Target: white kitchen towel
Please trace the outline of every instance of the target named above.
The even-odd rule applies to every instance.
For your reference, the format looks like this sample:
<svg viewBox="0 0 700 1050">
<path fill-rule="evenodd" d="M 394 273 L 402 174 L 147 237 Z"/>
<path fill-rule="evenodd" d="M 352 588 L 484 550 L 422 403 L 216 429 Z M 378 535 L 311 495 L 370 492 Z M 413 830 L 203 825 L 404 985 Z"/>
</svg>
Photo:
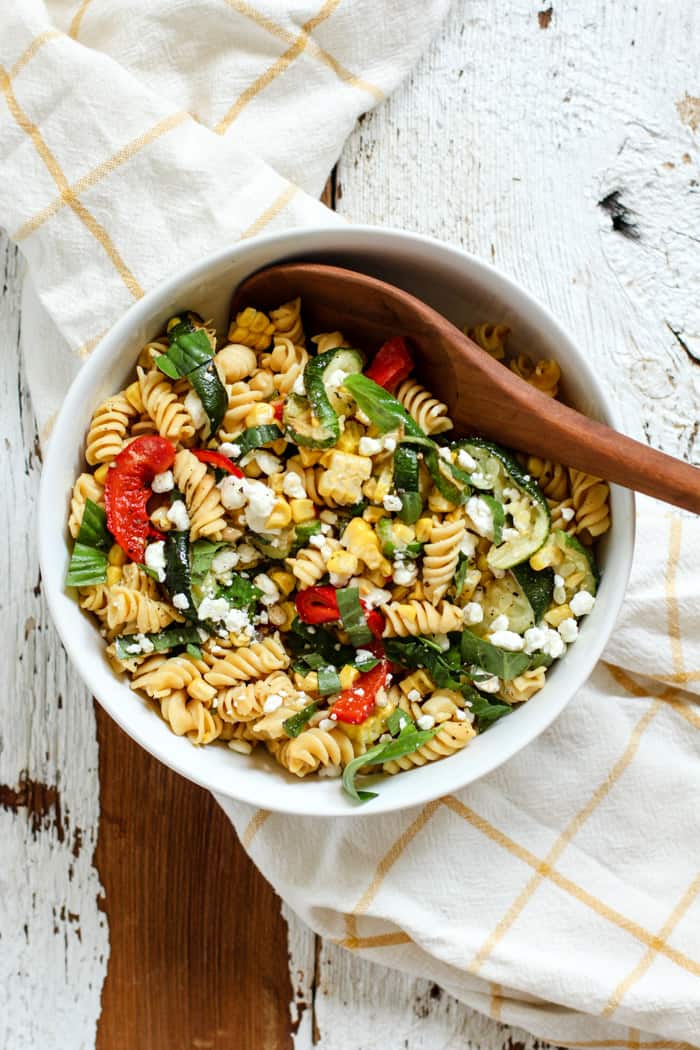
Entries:
<svg viewBox="0 0 700 1050">
<path fill-rule="evenodd" d="M 371 958 L 438 981 L 464 1001 L 564 1046 L 669 1049 L 700 1042 L 700 816 L 700 716 L 694 703 L 700 685 L 699 524 L 644 501 L 632 588 L 605 658 L 584 690 L 543 736 L 496 773 L 454 796 L 397 815 L 332 822 L 280 817 L 222 801 L 246 847 L 284 898 L 318 931 Z M 299 1 L 292 12 L 280 4 L 234 0 L 6 0 L 0 8 L 0 220 L 18 243 L 28 263 L 23 340 L 36 411 L 46 430 L 70 379 L 101 335 L 134 300 L 184 262 L 238 238 L 303 222 L 341 221 L 315 200 L 355 118 L 391 90 L 427 43 L 444 13 L 444 2 L 372 0 Z"/>
<path fill-rule="evenodd" d="M 550 729 L 497 771 L 456 794 L 407 811 L 375 817 L 344 819 L 289 818 L 219 798 L 249 853 L 276 890 L 315 931 L 373 960 L 436 981 L 467 1004 L 563 1047 L 679 1050 L 700 1044 L 700 800 L 700 519 L 682 516 L 653 501 L 641 499 L 633 574 L 622 614 L 603 657 L 589 681 Z"/>
</svg>

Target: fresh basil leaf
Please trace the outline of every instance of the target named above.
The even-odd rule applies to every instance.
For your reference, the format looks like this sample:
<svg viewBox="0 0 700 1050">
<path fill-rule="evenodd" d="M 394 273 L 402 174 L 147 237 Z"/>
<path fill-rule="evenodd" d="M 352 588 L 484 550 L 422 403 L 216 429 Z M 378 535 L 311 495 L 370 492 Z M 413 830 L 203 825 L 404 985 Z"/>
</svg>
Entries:
<svg viewBox="0 0 700 1050">
<path fill-rule="evenodd" d="M 85 546 L 107 551 L 114 542 L 107 528 L 106 519 L 106 510 L 87 498 L 79 530 L 76 540 Z"/>
<path fill-rule="evenodd" d="M 197 645 L 189 642 L 186 646 L 186 653 L 196 659 L 201 660 L 202 658 L 202 652 L 201 648 Z"/>
<path fill-rule="evenodd" d="M 530 656 L 529 663 L 529 669 L 536 669 L 540 667 L 547 667 L 551 666 L 553 659 L 550 655 L 543 652 L 536 652 Z"/>
<path fill-rule="evenodd" d="M 199 646 L 202 640 L 201 627 L 196 628 L 189 625 L 173 625 L 158 633 L 144 636 L 153 644 L 153 652 L 162 652 L 190 645 Z M 124 659 L 135 654 L 129 652 L 127 647 L 131 642 L 133 646 L 133 636 L 126 635 L 116 639 L 115 650 L 118 657 Z"/>
<path fill-rule="evenodd" d="M 197 619 L 195 604 L 191 592 L 191 583 L 189 531 L 170 530 L 166 535 L 165 544 L 166 565 L 165 574 L 165 586 L 172 600 L 176 594 L 184 595 L 188 602 L 187 606 L 182 612 L 186 619 Z"/>
<path fill-rule="evenodd" d="M 319 695 L 325 696 L 343 691 L 341 681 L 336 668 L 331 665 L 325 665 L 318 668 L 317 674 Z"/>
<path fill-rule="evenodd" d="M 318 534 L 322 531 L 321 526 L 321 522 L 318 518 L 310 521 L 300 523 L 295 526 L 295 537 L 290 552 L 290 556 L 296 554 L 299 550 L 308 545 L 310 537 Z"/>
<path fill-rule="evenodd" d="M 181 377 L 181 373 L 173 361 L 172 362 L 166 353 L 157 357 L 155 361 L 156 367 L 167 376 L 172 379 L 176 380 Z"/>
<path fill-rule="evenodd" d="M 408 714 L 399 708 L 391 712 L 387 719 L 386 724 L 387 731 L 394 737 L 397 737 L 405 728 L 408 724 L 415 725 Z"/>
<path fill-rule="evenodd" d="M 201 583 L 206 575 L 210 571 L 212 562 L 217 552 L 222 548 L 229 545 L 224 541 L 213 542 L 205 539 L 198 539 L 190 546 L 190 569 L 192 582 Z"/>
<path fill-rule="evenodd" d="M 469 630 L 465 630 L 462 634 L 461 641 L 461 653 L 464 663 L 476 665 L 491 675 L 506 681 L 512 680 L 529 667 L 530 657 L 523 652 L 512 652 L 500 649 L 492 644 L 478 637 Z"/>
<path fill-rule="evenodd" d="M 337 590 L 336 595 L 343 627 L 349 636 L 353 645 L 357 647 L 369 643 L 374 639 L 366 619 L 365 614 L 360 602 L 358 587 L 345 587 Z"/>
<path fill-rule="evenodd" d="M 351 393 L 358 405 L 382 434 L 394 430 L 403 425 L 405 433 L 421 437 L 425 436 L 422 430 L 396 398 L 365 375 L 355 374 L 346 377 L 342 384 Z"/>
<path fill-rule="evenodd" d="M 219 588 L 216 595 L 217 599 L 223 596 L 232 608 L 245 610 L 252 614 L 255 610 L 258 601 L 262 594 L 261 589 L 251 583 L 249 579 L 239 574 L 233 574 L 231 581 L 228 585 Z"/>
<path fill-rule="evenodd" d="M 179 371 L 180 375 L 187 375 L 210 361 L 213 356 L 213 351 L 206 332 L 202 329 L 183 331 L 178 328 L 172 329 L 169 335 L 171 342 L 166 355 Z"/>
<path fill-rule="evenodd" d="M 298 737 L 308 722 L 318 709 L 318 702 L 313 702 L 283 722 L 283 729 L 288 737 L 293 738 Z"/>
<path fill-rule="evenodd" d="M 208 360 L 197 368 L 187 373 L 187 379 L 199 397 L 209 419 L 210 433 L 214 434 L 221 424 L 228 405 L 228 396 L 215 365 L 212 360 Z"/>
<path fill-rule="evenodd" d="M 452 646 L 445 653 L 430 639 L 421 636 L 413 638 L 388 638 L 383 640 L 386 654 L 390 660 L 405 667 L 418 669 L 422 668 L 426 669 L 435 683 L 442 688 L 459 688 L 462 672 L 459 646 Z"/>
<path fill-rule="evenodd" d="M 108 559 L 105 552 L 95 548 L 76 541 L 71 557 L 65 582 L 66 586 L 82 587 L 105 583 L 107 578 Z"/>
<path fill-rule="evenodd" d="M 452 464 L 443 459 L 439 454 L 437 444 L 432 440 L 423 436 L 409 436 L 404 439 L 404 443 L 417 448 L 421 450 L 424 462 L 438 491 L 448 500 L 457 506 L 463 504 L 467 499 L 470 493 L 469 484 L 457 484 L 454 479 L 455 471 Z M 460 470 L 458 473 L 466 478 Z"/>
<path fill-rule="evenodd" d="M 157 582 L 161 582 L 158 572 L 154 569 L 144 564 L 140 564 L 141 570 L 148 576 Z"/>
<path fill-rule="evenodd" d="M 375 797 L 377 793 L 359 789 L 354 780 L 362 767 L 369 765 L 382 764 L 399 758 L 416 751 L 431 739 L 440 727 L 430 730 L 420 731 L 416 730 L 414 723 L 410 722 L 408 726 L 404 727 L 397 738 L 385 744 L 378 744 L 353 760 L 345 767 L 342 777 L 343 788 L 350 797 L 359 802 L 368 801 Z"/>
<path fill-rule="evenodd" d="M 455 595 L 459 599 L 465 584 L 467 571 L 469 566 L 469 559 L 460 551 L 457 568 L 455 574 L 454 581 Z"/>
<path fill-rule="evenodd" d="M 486 493 L 480 493 L 479 497 L 488 507 L 492 517 L 493 523 L 493 543 L 498 546 L 502 541 L 503 528 L 505 523 L 505 512 L 502 504 L 493 497 Z"/>
<path fill-rule="evenodd" d="M 493 699 L 477 690 L 467 686 L 463 688 L 462 692 L 468 702 L 468 707 L 475 718 L 477 727 L 480 732 L 502 717 L 511 713 L 512 708 L 498 698 Z"/>
<path fill-rule="evenodd" d="M 319 655 L 323 662 L 338 667 L 352 662 L 355 648 L 338 642 L 334 635 L 319 625 L 315 626 L 308 625 L 296 617 L 292 624 L 291 633 L 285 637 L 285 643 L 295 655 L 306 659 L 309 653 Z"/>
</svg>

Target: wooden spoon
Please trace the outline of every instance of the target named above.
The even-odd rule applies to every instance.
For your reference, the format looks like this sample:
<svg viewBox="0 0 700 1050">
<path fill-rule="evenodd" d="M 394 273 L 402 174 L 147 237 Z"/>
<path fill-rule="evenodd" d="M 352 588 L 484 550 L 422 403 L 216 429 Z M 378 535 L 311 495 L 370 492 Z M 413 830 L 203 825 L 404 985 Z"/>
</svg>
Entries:
<svg viewBox="0 0 700 1050">
<path fill-rule="evenodd" d="M 429 390 L 448 404 L 457 432 L 480 434 L 501 444 L 558 462 L 700 514 L 700 469 L 639 443 L 545 395 L 504 367 L 431 307 L 401 289 L 364 274 L 328 265 L 290 262 L 267 268 L 248 277 L 235 291 L 232 303 L 233 314 L 250 305 L 266 311 L 301 295 L 305 318 L 314 332 L 341 330 L 350 344 L 374 352 L 390 336 L 405 335 L 417 353 L 418 371 Z"/>
</svg>

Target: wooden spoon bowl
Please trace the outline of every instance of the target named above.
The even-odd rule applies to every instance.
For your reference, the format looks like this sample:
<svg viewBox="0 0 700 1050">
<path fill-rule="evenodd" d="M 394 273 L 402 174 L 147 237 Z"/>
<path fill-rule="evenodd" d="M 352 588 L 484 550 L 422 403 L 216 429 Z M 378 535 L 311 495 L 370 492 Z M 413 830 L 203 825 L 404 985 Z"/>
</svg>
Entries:
<svg viewBox="0 0 700 1050">
<path fill-rule="evenodd" d="M 545 395 L 504 367 L 431 307 L 405 291 L 373 277 L 358 272 L 322 264 L 292 262 L 265 268 L 247 278 L 235 291 L 232 302 L 232 314 L 250 305 L 266 311 L 301 295 L 308 327 L 317 332 L 341 330 L 350 343 L 373 353 L 391 336 L 404 335 L 415 349 L 419 373 L 428 389 L 447 404 L 458 434 L 477 433 L 512 448 L 558 462 L 700 514 L 700 470 L 635 441 Z"/>
</svg>

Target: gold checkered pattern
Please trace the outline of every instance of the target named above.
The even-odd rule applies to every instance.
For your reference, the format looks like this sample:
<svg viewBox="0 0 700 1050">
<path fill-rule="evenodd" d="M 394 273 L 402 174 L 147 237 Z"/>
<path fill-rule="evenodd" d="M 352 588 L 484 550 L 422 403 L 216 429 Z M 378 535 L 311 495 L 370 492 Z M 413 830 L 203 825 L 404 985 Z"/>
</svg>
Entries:
<svg viewBox="0 0 700 1050">
<path fill-rule="evenodd" d="M 276 858 L 285 857 L 286 818 L 231 803 L 226 806 L 246 846 L 282 895 L 304 895 L 309 908 L 301 913 L 320 932 L 346 948 L 439 982 L 472 1006 L 560 1046 L 618 1050 L 692 1050 L 700 1045 L 700 824 L 696 799 L 700 790 L 700 715 L 691 667 L 700 664 L 700 524 L 642 500 L 641 535 L 627 606 L 601 666 L 553 728 L 499 771 L 456 795 L 446 796 L 407 813 L 356 821 L 329 833 L 325 822 L 299 821 L 293 831 L 307 851 L 297 873 L 311 879 L 304 892 Z M 332 853 L 337 853 L 340 883 L 327 894 L 313 878 L 314 864 L 322 852 L 326 884 Z M 360 841 L 357 869 L 343 879 L 353 840 Z"/>
</svg>

